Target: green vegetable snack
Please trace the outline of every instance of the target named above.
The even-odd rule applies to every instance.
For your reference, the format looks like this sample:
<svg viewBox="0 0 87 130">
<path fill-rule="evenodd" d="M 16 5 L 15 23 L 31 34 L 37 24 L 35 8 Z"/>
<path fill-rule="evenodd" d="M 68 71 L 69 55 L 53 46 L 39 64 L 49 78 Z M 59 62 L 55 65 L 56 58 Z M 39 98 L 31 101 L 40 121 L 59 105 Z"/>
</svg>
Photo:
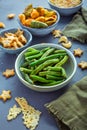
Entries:
<svg viewBox="0 0 87 130">
<path fill-rule="evenodd" d="M 55 48 L 49 47 L 43 48 L 42 50 L 36 49 L 31 47 L 31 48 L 28 49 L 24 54 L 24 61 L 22 65 L 20 66 L 20 70 L 25 80 L 31 84 L 33 84 L 43 86 L 50 86 L 55 85 L 61 83 L 65 80 L 66 80 L 67 76 L 66 71 L 64 67 L 64 66 L 68 60 L 69 57 L 66 51 L 61 49 L 59 50 Z"/>
<path fill-rule="evenodd" d="M 49 26 L 46 24 L 46 23 L 34 20 L 33 20 L 30 25 L 31 28 L 45 28 Z"/>
</svg>

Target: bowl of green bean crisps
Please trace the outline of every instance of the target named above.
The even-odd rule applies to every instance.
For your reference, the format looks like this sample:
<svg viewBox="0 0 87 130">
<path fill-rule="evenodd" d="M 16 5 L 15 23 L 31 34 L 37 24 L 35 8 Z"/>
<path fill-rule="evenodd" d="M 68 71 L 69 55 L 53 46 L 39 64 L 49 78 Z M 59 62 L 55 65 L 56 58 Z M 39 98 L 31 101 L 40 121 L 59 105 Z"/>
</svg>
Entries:
<svg viewBox="0 0 87 130">
<path fill-rule="evenodd" d="M 57 44 L 53 43 L 41 43 L 39 44 L 33 45 L 27 48 L 20 53 L 17 58 L 15 62 L 15 70 L 17 75 L 19 79 L 23 84 L 25 86 L 26 86 L 31 89 L 37 91 L 42 92 L 46 92 L 55 91 L 65 86 L 70 82 L 74 75 L 76 71 L 77 65 L 76 60 L 72 52 L 65 48 Z"/>
</svg>

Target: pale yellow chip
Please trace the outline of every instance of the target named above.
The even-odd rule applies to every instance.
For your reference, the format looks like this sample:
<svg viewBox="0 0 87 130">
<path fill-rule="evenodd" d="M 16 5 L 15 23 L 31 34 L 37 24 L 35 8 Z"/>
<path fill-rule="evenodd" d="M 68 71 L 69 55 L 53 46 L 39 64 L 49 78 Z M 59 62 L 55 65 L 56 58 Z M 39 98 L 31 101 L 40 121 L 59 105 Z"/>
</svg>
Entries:
<svg viewBox="0 0 87 130">
<path fill-rule="evenodd" d="M 34 111 L 30 113 L 31 112 L 25 112 L 27 111 L 23 112 L 23 124 L 28 128 L 31 130 L 34 130 L 38 124 L 39 122 L 41 112 L 37 110 L 34 110 Z"/>
<path fill-rule="evenodd" d="M 16 101 L 22 109 L 23 110 L 27 111 L 29 106 L 28 107 L 28 103 L 26 99 L 22 97 L 16 97 L 15 99 Z"/>
<path fill-rule="evenodd" d="M 18 114 L 19 115 L 21 112 L 21 108 L 16 106 L 15 104 L 13 107 L 9 109 L 9 112 L 7 116 L 7 120 L 11 120 L 16 118 Z"/>
<path fill-rule="evenodd" d="M 31 130 L 35 130 L 36 126 L 38 125 L 41 113 L 40 111 L 35 109 L 35 108 L 28 104 L 27 100 L 26 99 L 22 97 L 23 98 L 17 97 L 15 99 L 21 108 L 22 109 L 23 117 L 22 116 L 23 120 L 23 124 L 27 127 L 25 128 L 29 128 Z"/>
</svg>

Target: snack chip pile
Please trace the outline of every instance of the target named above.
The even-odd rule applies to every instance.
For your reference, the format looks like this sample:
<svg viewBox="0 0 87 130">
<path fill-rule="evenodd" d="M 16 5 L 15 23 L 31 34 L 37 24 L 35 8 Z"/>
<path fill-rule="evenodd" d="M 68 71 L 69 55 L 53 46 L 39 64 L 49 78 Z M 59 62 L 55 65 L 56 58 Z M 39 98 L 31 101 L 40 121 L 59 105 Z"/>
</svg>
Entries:
<svg viewBox="0 0 87 130">
<path fill-rule="evenodd" d="M 15 33 L 12 33 L 8 32 L 3 35 L 5 36 L 0 36 L 0 43 L 4 48 L 15 49 L 22 47 L 27 43 L 27 39 L 25 37 L 23 33 L 23 30 L 22 32 L 19 28 Z"/>
<path fill-rule="evenodd" d="M 59 7 L 63 8 L 74 7 L 80 4 L 81 2 L 81 0 L 50 0 L 51 3 Z"/>
<path fill-rule="evenodd" d="M 25 26 L 33 28 L 45 28 L 51 25 L 56 22 L 57 18 L 57 13 L 56 15 L 55 11 L 53 11 L 46 9 L 42 7 L 39 7 L 35 8 L 31 5 L 33 4 L 31 4 L 27 6 L 22 14 L 19 14 L 19 19 L 21 23 Z"/>
</svg>

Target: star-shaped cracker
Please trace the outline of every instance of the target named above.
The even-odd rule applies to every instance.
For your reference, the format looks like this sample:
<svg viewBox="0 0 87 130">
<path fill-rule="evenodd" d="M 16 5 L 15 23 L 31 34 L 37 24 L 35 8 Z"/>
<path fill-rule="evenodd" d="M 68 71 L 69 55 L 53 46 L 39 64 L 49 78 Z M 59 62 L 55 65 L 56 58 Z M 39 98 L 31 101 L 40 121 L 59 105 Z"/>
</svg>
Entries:
<svg viewBox="0 0 87 130">
<path fill-rule="evenodd" d="M 55 38 L 57 38 L 61 36 L 61 31 L 59 30 L 53 30 L 52 33 Z"/>
<path fill-rule="evenodd" d="M 80 61 L 82 62 L 78 63 L 78 66 L 82 69 L 87 69 L 87 62 L 85 61 Z"/>
<path fill-rule="evenodd" d="M 7 70 L 2 73 L 4 77 L 5 76 L 7 78 L 8 78 L 15 75 L 15 73 L 14 69 L 5 69 Z"/>
<path fill-rule="evenodd" d="M 78 56 L 79 58 L 83 53 L 83 49 L 82 51 L 79 47 L 78 49 L 75 49 L 73 53 L 74 53 L 74 56 Z"/>
<path fill-rule="evenodd" d="M 3 90 L 1 95 L 0 96 L 0 100 L 1 98 L 4 102 L 8 100 L 9 98 L 10 100 L 12 96 L 11 95 L 11 91 L 9 90 Z"/>
</svg>

